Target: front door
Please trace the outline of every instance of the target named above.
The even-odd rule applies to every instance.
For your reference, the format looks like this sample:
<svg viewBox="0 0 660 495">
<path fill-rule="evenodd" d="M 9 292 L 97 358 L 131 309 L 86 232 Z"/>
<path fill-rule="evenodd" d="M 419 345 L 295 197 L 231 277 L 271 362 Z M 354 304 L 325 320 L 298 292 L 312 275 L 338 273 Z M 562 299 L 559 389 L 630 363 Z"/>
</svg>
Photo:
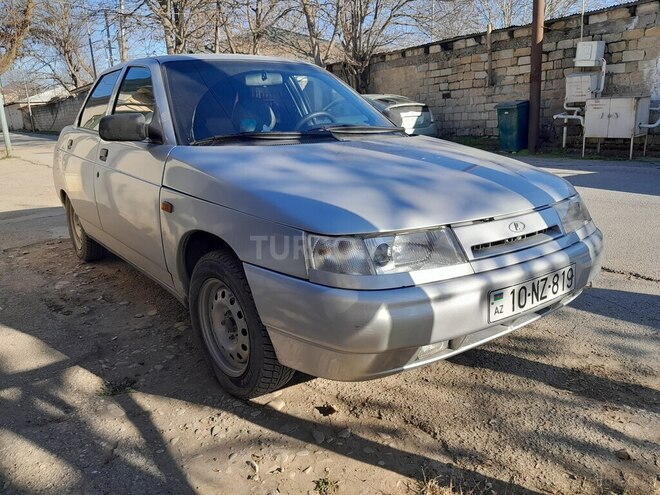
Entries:
<svg viewBox="0 0 660 495">
<path fill-rule="evenodd" d="M 79 120 L 74 126 L 70 127 L 61 143 L 63 150 L 62 168 L 69 200 L 85 228 L 89 230 L 89 224 L 97 229 L 101 227 L 95 200 L 95 165 L 99 142 L 98 127 L 100 119 L 106 114 L 113 90 L 120 74 L 118 70 L 102 76 L 92 91 L 84 107 Z"/>
<path fill-rule="evenodd" d="M 110 248 L 169 287 L 173 280 L 166 267 L 163 250 L 160 223 L 160 202 L 159 198 L 165 161 L 171 145 L 157 144 L 146 142 L 107 142 L 101 139 L 98 150 L 96 188 L 96 201 L 102 229 L 109 237 Z M 149 67 L 131 66 L 125 72 L 111 113 L 139 112 L 144 114 L 148 123 L 157 116 L 158 106 L 167 104 L 156 101 Z"/>
</svg>

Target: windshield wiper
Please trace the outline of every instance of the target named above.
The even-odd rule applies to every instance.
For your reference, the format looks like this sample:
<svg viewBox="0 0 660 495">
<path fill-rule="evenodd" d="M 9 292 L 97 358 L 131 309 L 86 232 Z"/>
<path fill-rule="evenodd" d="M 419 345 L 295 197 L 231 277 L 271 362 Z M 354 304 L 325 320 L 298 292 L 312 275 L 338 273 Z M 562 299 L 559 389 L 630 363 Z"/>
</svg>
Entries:
<svg viewBox="0 0 660 495">
<path fill-rule="evenodd" d="M 312 133 L 325 131 L 333 133 L 358 134 L 372 134 L 395 133 L 405 133 L 405 129 L 401 127 L 389 126 L 374 126 L 350 124 L 331 124 L 317 127 L 304 131 L 307 133 Z"/>
<path fill-rule="evenodd" d="M 230 141 L 253 141 L 257 140 L 272 141 L 295 141 L 306 140 L 311 137 L 328 136 L 333 136 L 328 130 L 325 134 L 316 133 L 313 135 L 304 132 L 274 131 L 268 131 L 266 132 L 246 132 L 224 135 L 218 135 L 191 141 L 190 145 L 194 146 L 209 145 Z"/>
</svg>

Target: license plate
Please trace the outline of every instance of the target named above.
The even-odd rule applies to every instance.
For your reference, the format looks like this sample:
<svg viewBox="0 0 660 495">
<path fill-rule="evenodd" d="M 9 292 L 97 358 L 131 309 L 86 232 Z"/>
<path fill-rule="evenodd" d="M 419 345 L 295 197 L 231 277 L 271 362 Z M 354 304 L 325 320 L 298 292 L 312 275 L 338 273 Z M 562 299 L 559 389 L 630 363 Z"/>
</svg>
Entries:
<svg viewBox="0 0 660 495">
<path fill-rule="evenodd" d="M 494 322 L 508 318 L 541 305 L 571 291 L 575 286 L 575 265 L 571 265 L 517 285 L 491 291 L 489 295 L 489 322 Z"/>
</svg>

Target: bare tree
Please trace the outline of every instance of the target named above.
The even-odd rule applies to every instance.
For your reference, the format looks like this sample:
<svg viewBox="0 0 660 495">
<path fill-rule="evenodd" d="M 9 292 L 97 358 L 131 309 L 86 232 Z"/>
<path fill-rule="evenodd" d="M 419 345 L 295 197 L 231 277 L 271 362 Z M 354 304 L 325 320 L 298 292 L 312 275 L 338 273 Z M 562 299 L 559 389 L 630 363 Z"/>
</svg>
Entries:
<svg viewBox="0 0 660 495">
<path fill-rule="evenodd" d="M 20 49 L 28 35 L 34 11 L 34 0 L 0 0 L 0 12 L 2 12 L 0 19 L 0 75 L 8 69 L 19 54 Z"/>
<path fill-rule="evenodd" d="M 337 6 L 341 45 L 343 50 L 343 60 L 344 70 L 349 81 L 355 88 L 363 92 L 367 90 L 369 79 L 368 67 L 371 59 L 374 54 L 388 47 L 399 45 L 401 41 L 408 38 L 413 30 L 417 28 L 419 11 L 414 0 L 342 0 Z"/>
<path fill-rule="evenodd" d="M 198 51 L 204 44 L 204 39 L 209 29 L 209 14 L 213 12 L 216 2 L 209 0 L 144 0 L 158 25 L 162 28 L 163 35 L 168 55 Z"/>
<path fill-rule="evenodd" d="M 479 31 L 486 28 L 480 24 L 479 16 L 475 14 L 478 0 L 463 1 L 449 0 L 431 0 L 431 2 L 417 3 L 415 17 L 420 30 L 424 32 L 430 41 L 449 38 L 462 35 L 467 33 Z"/>
<path fill-rule="evenodd" d="M 485 29 L 486 24 L 491 23 L 495 29 L 504 28 L 514 25 L 523 25 L 531 23 L 533 0 L 474 0 L 475 13 L 475 17 L 479 19 L 479 29 Z M 576 12 L 581 4 L 580 0 L 546 0 L 545 5 L 545 18 L 550 19 L 564 16 Z M 590 0 L 588 3 L 588 9 L 594 9 L 604 7 L 610 4 L 605 0 Z"/>
<path fill-rule="evenodd" d="M 324 66 L 328 58 L 335 48 L 335 44 L 339 30 L 339 17 L 341 0 L 299 0 L 301 9 L 303 13 L 307 30 L 307 35 L 309 46 L 309 53 L 315 64 L 320 66 Z"/>
<path fill-rule="evenodd" d="M 217 3 L 218 17 L 223 29 L 218 31 L 224 38 L 219 44 L 224 45 L 226 51 L 233 53 L 261 54 L 266 42 L 276 40 L 278 30 L 286 29 L 288 16 L 293 12 L 294 3 L 290 0 L 227 0 Z"/>
<path fill-rule="evenodd" d="M 521 24 L 525 22 L 521 20 L 531 18 L 530 1 L 517 2 L 514 0 L 477 0 L 477 11 L 481 13 L 481 24 L 486 25 L 490 24 L 496 29 L 510 26 L 514 24 Z"/>
<path fill-rule="evenodd" d="M 29 55 L 40 62 L 53 79 L 66 88 L 78 87 L 90 82 L 94 79 L 94 72 L 85 52 L 87 48 L 87 30 L 92 19 L 90 12 L 69 0 L 50 0 L 39 3 L 35 16 L 35 21 L 31 33 L 31 45 L 28 51 Z"/>
<path fill-rule="evenodd" d="M 145 0 L 96 0 L 96 12 L 107 16 L 112 27 L 110 34 L 110 43 L 116 43 L 120 62 L 126 61 L 134 54 L 156 54 L 161 48 L 160 43 L 166 40 L 164 25 L 161 18 L 164 12 L 159 10 L 155 13 L 150 7 L 145 5 Z M 171 44 L 172 48 L 175 44 L 170 35 Z"/>
</svg>

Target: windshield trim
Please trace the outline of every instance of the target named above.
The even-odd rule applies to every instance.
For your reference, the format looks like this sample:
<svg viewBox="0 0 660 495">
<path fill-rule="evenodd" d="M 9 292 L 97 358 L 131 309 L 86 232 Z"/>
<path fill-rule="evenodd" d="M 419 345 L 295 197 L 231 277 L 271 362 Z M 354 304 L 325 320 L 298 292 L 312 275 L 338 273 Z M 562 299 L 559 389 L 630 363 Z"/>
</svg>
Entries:
<svg viewBox="0 0 660 495">
<path fill-rule="evenodd" d="M 189 146 L 201 146 L 219 144 L 226 141 L 269 141 L 274 142 L 291 141 L 302 143 L 324 141 L 331 137 L 335 140 L 341 140 L 334 134 L 368 135 L 398 133 L 408 138 L 404 128 L 391 126 L 330 125 L 326 125 L 304 131 L 280 131 L 258 132 L 246 132 L 214 136 L 190 142 Z"/>
</svg>

